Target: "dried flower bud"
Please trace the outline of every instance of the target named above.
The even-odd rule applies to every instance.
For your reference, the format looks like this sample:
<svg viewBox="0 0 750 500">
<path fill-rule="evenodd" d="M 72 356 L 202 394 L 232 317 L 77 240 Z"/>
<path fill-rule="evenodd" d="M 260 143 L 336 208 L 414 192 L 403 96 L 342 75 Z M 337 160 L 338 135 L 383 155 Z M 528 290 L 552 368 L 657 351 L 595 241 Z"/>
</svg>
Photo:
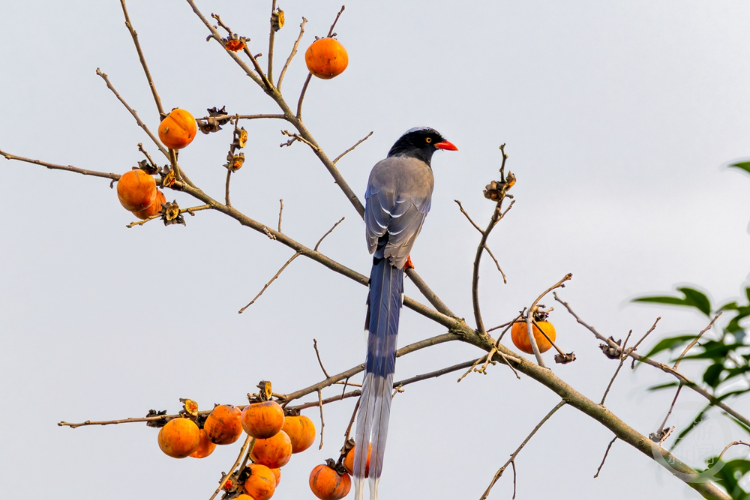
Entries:
<svg viewBox="0 0 750 500">
<path fill-rule="evenodd" d="M 502 192 L 500 187 L 500 183 L 496 182 L 497 181 L 493 181 L 487 185 L 483 193 L 485 198 L 489 199 L 493 201 L 497 201 L 502 197 Z"/>
<path fill-rule="evenodd" d="M 610 359 L 619 359 L 622 349 L 618 348 L 612 347 L 608 344 L 603 343 L 603 344 L 598 345 L 606 357 Z M 621 339 L 616 341 L 613 337 L 610 337 L 610 341 L 620 346 L 622 341 Z"/>
<path fill-rule="evenodd" d="M 571 353 L 563 354 L 558 354 L 554 356 L 554 359 L 556 363 L 561 364 L 567 364 L 576 360 L 576 356 L 572 351 Z"/>
<path fill-rule="evenodd" d="M 246 46 L 244 39 L 230 39 L 225 42 L 225 47 L 227 51 L 237 52 L 244 49 Z"/>
<path fill-rule="evenodd" d="M 164 204 L 162 211 L 162 219 L 165 225 L 178 224 L 186 225 L 183 217 L 180 212 L 180 209 L 176 201 Z"/>
<path fill-rule="evenodd" d="M 241 128 L 237 134 L 237 141 L 239 148 L 243 148 L 247 145 L 248 137 L 248 132 L 243 128 Z"/>
<path fill-rule="evenodd" d="M 183 404 L 183 412 L 192 417 L 197 417 L 198 413 L 198 403 L 193 400 L 180 398 L 180 400 Z"/>
<path fill-rule="evenodd" d="M 276 32 L 280 30 L 284 25 L 285 22 L 284 11 L 278 8 L 277 11 L 273 13 L 271 19 L 271 23 L 272 29 Z"/>
<path fill-rule="evenodd" d="M 166 425 L 167 421 L 162 419 L 158 419 L 160 420 L 149 421 L 145 422 L 148 427 L 160 428 Z M 146 416 L 147 417 L 163 416 L 167 414 L 167 410 L 158 411 L 150 409 Z"/>
<path fill-rule="evenodd" d="M 172 187 L 176 181 L 176 177 L 173 169 L 169 166 L 165 166 L 159 172 L 161 179 L 161 183 L 162 187 L 167 188 Z"/>
</svg>

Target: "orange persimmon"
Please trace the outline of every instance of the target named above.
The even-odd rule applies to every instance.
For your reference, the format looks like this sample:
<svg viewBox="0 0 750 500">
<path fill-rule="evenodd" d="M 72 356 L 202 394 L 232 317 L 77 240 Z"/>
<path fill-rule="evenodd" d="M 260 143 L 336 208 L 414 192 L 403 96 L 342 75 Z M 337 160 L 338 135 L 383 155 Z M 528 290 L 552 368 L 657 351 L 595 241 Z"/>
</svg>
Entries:
<svg viewBox="0 0 750 500">
<path fill-rule="evenodd" d="M 322 464 L 315 467 L 311 473 L 309 480 L 309 484 L 312 491 L 320 500 L 338 500 L 343 498 L 349 493 L 351 486 L 351 479 L 348 473 L 339 474 L 335 469 L 326 464 Z"/>
<path fill-rule="evenodd" d="M 340 42 L 333 38 L 326 37 L 317 40 L 310 45 L 305 54 L 305 61 L 310 72 L 317 77 L 324 79 L 330 79 L 335 77 L 342 73 L 348 66 L 348 54 L 346 50 Z"/>
<path fill-rule="evenodd" d="M 191 420 L 186 418 L 175 418 L 160 429 L 158 436 L 158 442 L 161 449 L 164 453 L 174 458 L 184 458 L 189 456 L 199 447 L 201 439 L 200 430 L 196 424 Z"/>
<path fill-rule="evenodd" d="M 282 430 L 271 437 L 266 439 L 256 439 L 254 446 L 249 457 L 256 463 L 261 464 L 273 469 L 281 467 L 288 463 L 292 454 L 292 445 L 290 439 L 286 433 Z"/>
<path fill-rule="evenodd" d="M 166 204 L 166 198 L 164 194 L 161 190 L 157 190 L 156 195 L 150 206 L 139 211 L 132 212 L 137 218 L 144 220 L 161 213 L 163 204 Z"/>
<path fill-rule="evenodd" d="M 284 411 L 279 404 L 274 401 L 265 401 L 263 402 L 248 405 L 242 412 L 241 416 L 242 422 L 242 426 L 246 433 L 257 439 L 266 439 L 272 437 L 281 430 L 284 424 Z"/>
<path fill-rule="evenodd" d="M 271 469 L 271 471 L 274 475 L 276 479 L 276 485 L 277 487 L 280 482 L 281 477 L 281 473 L 280 468 L 273 468 L 275 469 Z"/>
<path fill-rule="evenodd" d="M 355 453 L 356 446 L 347 453 L 347 454 L 343 463 L 344 467 L 349 474 L 353 474 Z M 366 465 L 365 470 L 365 478 L 369 477 L 369 472 L 371 452 L 371 442 L 368 446 L 368 452 Z"/>
<path fill-rule="evenodd" d="M 241 415 L 241 411 L 233 405 L 217 405 L 205 421 L 204 428 L 209 438 L 214 444 L 224 445 L 236 442 L 242 433 Z"/>
<path fill-rule="evenodd" d="M 311 419 L 306 416 L 300 415 L 298 416 L 286 416 L 282 429 L 290 438 L 292 445 L 292 453 L 298 453 L 306 450 L 315 442 L 315 426 Z"/>
<path fill-rule="evenodd" d="M 192 454 L 188 455 L 193 458 L 204 458 L 210 455 L 215 450 L 216 446 L 208 437 L 204 429 L 200 429 L 200 442 L 198 447 Z"/>
<path fill-rule="evenodd" d="M 158 134 L 161 141 L 164 145 L 171 149 L 182 149 L 191 143 L 195 137 L 197 130 L 197 123 L 193 116 L 188 111 L 177 108 L 172 110 L 166 118 L 159 124 Z"/>
<path fill-rule="evenodd" d="M 250 475 L 244 484 L 244 491 L 255 500 L 267 500 L 273 496 L 276 486 L 276 478 L 272 471 L 266 466 L 259 464 L 247 464 L 250 469 Z"/>
<path fill-rule="evenodd" d="M 157 196 L 157 192 L 156 183 L 153 177 L 144 171 L 139 169 L 135 169 L 127 172 L 121 176 L 117 183 L 117 192 L 118 198 L 123 207 L 132 212 L 139 211 L 150 207 Z"/>
<path fill-rule="evenodd" d="M 553 347 L 544 335 L 545 334 L 554 342 L 556 338 L 556 333 L 553 325 L 547 321 L 537 321 L 537 323 L 544 333 L 540 332 L 539 328 L 535 324 L 533 327 L 534 338 L 541 354 Z M 511 330 L 511 337 L 515 346 L 522 351 L 529 354 L 533 354 L 533 349 L 530 341 L 526 321 L 514 323 Z"/>
</svg>

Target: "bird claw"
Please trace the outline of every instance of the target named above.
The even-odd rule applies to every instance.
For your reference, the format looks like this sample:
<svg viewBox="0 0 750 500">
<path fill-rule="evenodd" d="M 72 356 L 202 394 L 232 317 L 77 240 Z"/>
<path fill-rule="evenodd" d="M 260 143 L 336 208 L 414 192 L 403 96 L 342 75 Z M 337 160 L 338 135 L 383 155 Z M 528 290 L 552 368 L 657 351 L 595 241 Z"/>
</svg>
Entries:
<svg viewBox="0 0 750 500">
<path fill-rule="evenodd" d="M 415 267 L 409 255 L 403 267 L 404 272 L 405 271 L 409 269 L 415 269 Z"/>
</svg>

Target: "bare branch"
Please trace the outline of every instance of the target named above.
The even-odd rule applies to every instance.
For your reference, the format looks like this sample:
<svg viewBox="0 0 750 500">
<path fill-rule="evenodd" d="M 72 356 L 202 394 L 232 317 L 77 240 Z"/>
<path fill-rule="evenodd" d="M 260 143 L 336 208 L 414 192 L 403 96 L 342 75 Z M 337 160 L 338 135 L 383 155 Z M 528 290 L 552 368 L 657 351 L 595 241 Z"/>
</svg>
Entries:
<svg viewBox="0 0 750 500">
<path fill-rule="evenodd" d="M 49 169 L 58 170 L 62 170 L 76 173 L 84 175 L 105 178 L 115 181 L 119 180 L 120 175 L 112 173 L 108 173 L 83 169 L 68 165 L 67 166 L 50 163 L 28 158 L 16 156 L 0 150 L 0 156 L 2 156 L 9 160 L 14 160 L 39 165 L 43 166 Z"/>
<path fill-rule="evenodd" d="M 617 439 L 616 435 L 610 442 L 607 447 L 601 463 L 597 470 L 596 474 L 595 474 L 594 478 L 598 478 L 600 472 L 605 462 L 611 447 Z"/>
<path fill-rule="evenodd" d="M 129 31 L 134 42 L 141 63 L 155 102 L 160 117 L 160 121 L 164 119 L 167 115 L 164 112 L 160 98 L 158 94 L 140 45 L 137 33 L 133 27 L 129 17 L 126 5 L 125 0 L 121 0 L 121 4 L 125 19 L 125 24 Z"/>
<path fill-rule="evenodd" d="M 275 31 L 274 27 L 273 16 L 276 10 L 276 0 L 272 0 L 271 16 L 270 20 L 269 39 L 268 60 L 267 73 L 267 77 L 270 82 L 274 81 L 273 80 L 273 59 L 274 51 Z"/>
<path fill-rule="evenodd" d="M 335 164 L 344 156 L 355 149 L 357 147 L 368 139 L 374 132 L 375 131 L 371 131 L 370 133 L 351 147 L 342 153 L 332 161 Z"/>
<path fill-rule="evenodd" d="M 655 361 L 649 358 L 644 358 L 632 350 L 626 354 L 635 361 L 638 361 L 659 369 L 664 372 L 674 376 L 684 385 L 705 398 L 713 405 L 722 409 L 746 425 L 750 426 L 750 420 L 736 411 L 708 392 L 700 387 L 683 374 L 664 364 Z M 611 340 L 602 335 L 593 327 L 587 324 L 574 313 L 568 304 L 555 295 L 556 300 L 566 307 L 568 311 L 576 320 L 580 324 L 593 333 L 595 337 L 609 346 L 619 351 L 621 347 Z"/>
<path fill-rule="evenodd" d="M 741 445 L 750 446 L 750 443 L 749 443 L 737 440 L 739 441 L 734 441 L 727 445 L 720 454 L 718 458 L 720 460 L 728 449 L 736 445 Z"/>
<path fill-rule="evenodd" d="M 332 233 L 339 224 L 345 220 L 345 217 L 343 217 L 337 222 L 336 222 L 330 230 L 324 234 L 316 244 L 313 250 L 313 251 L 317 252 L 320 245 L 325 238 Z"/>
<path fill-rule="evenodd" d="M 225 202 L 226 206 L 231 207 L 230 192 L 230 184 L 232 172 L 233 172 L 231 168 L 227 168 L 227 174 L 225 188 Z"/>
<path fill-rule="evenodd" d="M 320 415 L 321 422 L 320 441 L 319 450 L 322 450 L 323 445 L 324 431 L 325 424 L 324 420 L 323 409 L 323 405 L 322 392 L 320 388 L 317 391 L 319 401 Z"/>
<path fill-rule="evenodd" d="M 248 456 L 255 443 L 255 438 L 249 435 L 248 435 L 246 439 L 241 448 L 237 458 L 235 462 L 228 472 L 228 473 L 224 475 L 219 485 L 219 486 L 209 500 L 213 500 L 223 488 L 229 478 L 240 463 L 242 459 L 245 454 L 245 450 L 248 449 L 248 445 L 250 444 L 250 447 L 248 451 Z"/>
<path fill-rule="evenodd" d="M 627 343 L 632 333 L 632 330 L 630 330 L 624 342 L 622 347 L 622 351 L 620 357 L 620 361 L 617 368 L 610 381 L 603 395 L 600 405 L 604 405 L 605 400 L 612 385 L 619 372 L 628 356 L 627 355 L 627 351 L 626 349 Z"/>
<path fill-rule="evenodd" d="M 283 199 L 280 199 L 280 206 L 278 222 L 278 232 L 281 233 L 282 231 L 282 218 L 283 210 L 284 206 Z"/>
<path fill-rule="evenodd" d="M 284 66 L 281 73 L 276 87 L 280 91 L 285 74 L 291 62 L 296 54 L 301 40 L 304 34 L 304 30 L 307 19 L 303 17 L 300 26 L 300 33 Z"/>
<path fill-rule="evenodd" d="M 417 287 L 423 295 L 437 310 L 443 314 L 456 318 L 456 316 L 429 287 L 416 272 L 414 268 L 410 268 L 405 271 L 406 274 Z"/>
<path fill-rule="evenodd" d="M 257 300 L 265 291 L 280 275 L 288 266 L 293 261 L 302 254 L 300 252 L 296 252 L 279 270 L 271 279 L 270 281 L 266 283 L 260 292 L 245 306 L 238 311 L 238 314 L 241 314 L 248 308 L 257 301 Z"/>
<path fill-rule="evenodd" d="M 300 95 L 298 102 L 296 115 L 296 119 L 302 121 L 302 106 L 305 95 L 308 87 L 311 80 L 312 74 L 308 72 L 308 75 L 305 81 L 302 89 Z"/>
<path fill-rule="evenodd" d="M 632 350 L 635 351 L 641 343 L 645 340 L 648 335 L 654 331 L 658 323 L 661 319 L 661 317 L 657 317 L 653 325 L 652 326 L 637 343 L 633 346 Z M 559 301 L 556 296 L 555 294 L 555 299 Z"/>
<path fill-rule="evenodd" d="M 327 36 L 329 37 L 334 36 L 333 30 L 339 18 L 345 9 L 345 8 L 344 4 L 342 6 L 330 28 Z"/>
<path fill-rule="evenodd" d="M 656 442 L 660 443 L 664 441 L 668 435 L 668 433 L 665 433 L 666 426 L 668 419 L 671 414 L 673 410 L 682 388 L 684 384 L 680 383 L 676 391 L 675 395 L 668 411 L 660 427 L 657 432 L 649 436 Z"/>
<path fill-rule="evenodd" d="M 208 205 L 203 205 L 201 206 L 191 207 L 183 209 L 180 209 L 179 214 L 188 213 L 193 216 L 195 212 L 210 209 L 212 208 Z M 133 222 L 125 226 L 128 228 L 131 228 L 136 226 L 140 226 L 152 220 L 158 219 L 162 217 L 161 213 L 151 216 L 146 219 L 139 221 Z"/>
<path fill-rule="evenodd" d="M 314 347 L 319 364 L 326 378 L 330 378 L 330 376 L 327 372 L 323 365 L 317 345 L 317 340 L 313 338 L 314 342 Z"/>
<path fill-rule="evenodd" d="M 680 355 L 673 366 L 673 369 L 677 369 L 682 359 L 687 353 L 697 343 L 704 333 L 711 329 L 716 320 L 723 314 L 720 311 L 711 321 L 706 328 L 703 329 L 691 342 Z"/>
<path fill-rule="evenodd" d="M 491 490 L 497 481 L 502 475 L 507 467 L 512 463 L 520 452 L 524 447 L 536 433 L 547 421 L 553 414 L 566 404 L 566 400 L 562 400 L 544 417 L 524 440 L 518 448 L 513 452 L 508 460 L 496 473 L 487 489 L 480 498 L 480 500 L 486 500 Z"/>
<path fill-rule="evenodd" d="M 527 331 L 532 349 L 538 364 L 543 367 L 545 366 L 533 333 L 532 324 L 534 315 L 537 311 L 537 305 L 544 296 L 553 290 L 560 287 L 564 287 L 564 283 L 572 278 L 572 274 L 568 273 L 565 277 L 541 294 L 532 304 L 528 311 L 526 323 L 527 323 Z"/>
<path fill-rule="evenodd" d="M 139 126 L 144 130 L 165 157 L 170 158 L 170 156 L 168 152 L 161 143 L 140 118 L 135 110 L 128 105 L 112 85 L 107 75 L 97 68 L 96 73 L 98 75 L 104 80 L 107 86 L 114 94 L 117 98 L 126 108 L 134 118 Z"/>
</svg>

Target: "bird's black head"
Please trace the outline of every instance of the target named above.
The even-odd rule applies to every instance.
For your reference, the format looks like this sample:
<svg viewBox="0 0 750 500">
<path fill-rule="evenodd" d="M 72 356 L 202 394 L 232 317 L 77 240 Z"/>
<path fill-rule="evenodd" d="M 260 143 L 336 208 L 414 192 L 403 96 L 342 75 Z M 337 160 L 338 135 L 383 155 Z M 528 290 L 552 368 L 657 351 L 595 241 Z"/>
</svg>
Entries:
<svg viewBox="0 0 750 500">
<path fill-rule="evenodd" d="M 434 152 L 439 149 L 454 151 L 458 150 L 453 144 L 444 139 L 442 135 L 434 129 L 426 127 L 420 127 L 411 129 L 401 136 L 392 147 L 388 153 L 388 157 L 397 156 L 403 156 L 419 158 L 429 166 Z"/>
</svg>

